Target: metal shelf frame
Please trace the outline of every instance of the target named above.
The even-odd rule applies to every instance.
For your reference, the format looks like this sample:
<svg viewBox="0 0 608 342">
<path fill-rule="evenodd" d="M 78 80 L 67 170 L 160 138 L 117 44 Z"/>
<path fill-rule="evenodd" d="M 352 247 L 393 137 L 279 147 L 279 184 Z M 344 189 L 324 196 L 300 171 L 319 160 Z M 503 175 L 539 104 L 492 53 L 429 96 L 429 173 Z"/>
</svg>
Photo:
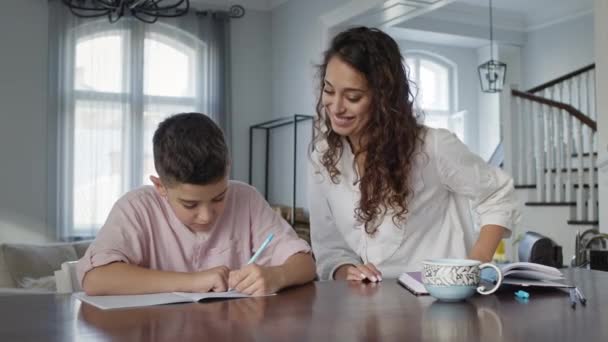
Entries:
<svg viewBox="0 0 608 342">
<path fill-rule="evenodd" d="M 314 116 L 299 114 L 280 118 L 260 123 L 250 126 L 249 135 L 249 184 L 252 184 L 253 162 L 253 142 L 254 132 L 257 130 L 261 130 L 265 132 L 264 177 L 264 197 L 268 200 L 269 176 L 269 154 L 271 141 L 270 136 L 271 131 L 277 128 L 293 125 L 293 181 L 292 204 L 291 225 L 295 227 L 296 191 L 297 169 L 296 165 L 297 159 L 297 152 L 298 124 L 307 121 L 313 120 Z"/>
</svg>

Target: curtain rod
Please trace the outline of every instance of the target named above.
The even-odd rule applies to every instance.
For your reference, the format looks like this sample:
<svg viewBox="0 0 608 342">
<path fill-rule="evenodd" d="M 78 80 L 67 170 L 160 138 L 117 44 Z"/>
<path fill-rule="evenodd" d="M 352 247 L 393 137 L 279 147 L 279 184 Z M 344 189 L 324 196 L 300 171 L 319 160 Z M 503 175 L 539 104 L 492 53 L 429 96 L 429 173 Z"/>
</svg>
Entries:
<svg viewBox="0 0 608 342">
<path fill-rule="evenodd" d="M 227 10 L 199 10 L 195 11 L 196 15 L 206 16 L 210 13 L 215 16 L 219 16 L 223 18 L 240 18 L 244 16 L 246 11 L 244 7 L 240 5 L 233 5 Z"/>
</svg>

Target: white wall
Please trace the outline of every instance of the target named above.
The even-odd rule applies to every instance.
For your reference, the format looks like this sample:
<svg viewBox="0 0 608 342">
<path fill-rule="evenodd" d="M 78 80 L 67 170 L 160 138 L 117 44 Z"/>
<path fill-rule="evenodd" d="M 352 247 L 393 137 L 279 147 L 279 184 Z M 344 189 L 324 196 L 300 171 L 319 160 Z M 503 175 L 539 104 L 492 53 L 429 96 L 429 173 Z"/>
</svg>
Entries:
<svg viewBox="0 0 608 342">
<path fill-rule="evenodd" d="M 500 140 L 500 123 L 499 100 L 500 95 L 496 93 L 482 93 L 478 84 L 478 98 L 479 128 L 479 154 L 484 160 L 488 160 L 494 151 Z M 490 51 L 489 46 L 488 46 L 477 49 L 477 64 L 479 65 L 486 62 L 490 59 Z"/>
<path fill-rule="evenodd" d="M 608 94 L 608 35 L 605 33 L 608 32 L 608 3 L 604 0 L 595 0 L 595 32 L 602 32 L 602 34 L 595 35 L 594 44 L 595 42 L 596 72 L 596 80 L 597 94 Z M 599 203 L 604 203 L 599 208 L 605 208 L 608 201 L 608 115 L 604 114 L 608 107 L 608 96 L 598 96 L 597 100 L 598 116 L 598 125 L 599 141 L 598 145 L 599 161 Z M 608 210 L 599 210 L 599 229 L 604 233 L 608 233 Z"/>
<path fill-rule="evenodd" d="M 504 88 L 499 97 L 500 125 L 500 140 L 508 142 L 512 142 L 519 138 L 519 134 L 515 128 L 517 123 L 514 121 L 511 104 L 512 98 L 510 93 L 511 89 L 521 89 L 521 48 L 518 46 L 501 45 L 497 47 L 498 59 L 507 65 L 507 69 Z M 516 155 L 513 149 L 514 145 L 509 143 L 503 145 L 504 164 L 503 169 L 512 175 L 514 174 L 513 165 Z"/>
<path fill-rule="evenodd" d="M 528 89 L 597 61 L 594 57 L 594 17 L 592 13 L 584 16 L 533 31 L 528 33 L 526 43 L 523 47 L 522 52 L 523 78 L 522 89 Z"/>
<path fill-rule="evenodd" d="M 398 43 L 403 54 L 407 57 L 407 52 L 412 50 L 429 52 L 438 55 L 451 61 L 456 65 L 457 88 L 458 94 L 456 111 L 465 110 L 468 112 L 465 124 L 465 142 L 472 151 L 477 153 L 479 149 L 478 142 L 478 113 L 477 109 L 478 105 L 477 101 L 479 85 L 477 74 L 477 58 L 475 49 L 471 48 L 452 47 L 441 45 L 429 44 L 413 41 L 399 40 Z"/>
<path fill-rule="evenodd" d="M 313 114 L 316 95 L 316 83 L 313 83 L 315 72 L 314 66 L 321 61 L 321 52 L 326 48 L 321 46 L 322 29 L 319 16 L 349 1 L 345 0 L 291 0 L 276 8 L 272 13 L 273 79 L 273 117 L 281 117 L 295 113 L 306 114 Z"/>
<path fill-rule="evenodd" d="M 349 2 L 345 0 L 290 0 L 272 11 L 272 79 L 273 100 L 272 113 L 275 118 L 299 114 L 314 115 L 317 90 L 315 75 L 315 65 L 321 62 L 321 53 L 326 48 L 322 44 L 322 27 L 319 16 Z M 276 204 L 291 205 L 293 177 L 292 171 L 293 155 L 293 136 L 292 129 L 278 129 L 273 136 L 271 154 L 269 201 Z M 311 124 L 305 124 L 299 132 L 299 138 L 297 189 L 297 206 L 307 206 L 306 185 L 306 175 L 307 155 L 304 149 L 309 143 L 311 134 Z"/>
<path fill-rule="evenodd" d="M 48 237 L 47 220 L 47 124 L 46 116 L 47 100 L 47 52 L 48 48 L 47 27 L 47 2 L 40 0 L 5 0 L 0 15 L 0 45 L 2 49 L 0 56 L 0 223 L 0 242 L 20 240 L 22 237 L 29 240 L 42 240 Z"/>
<path fill-rule="evenodd" d="M 254 124 L 268 120 L 272 117 L 272 67 L 271 12 L 248 11 L 244 17 L 231 21 L 231 76 L 232 96 L 231 107 L 233 115 L 232 122 L 232 166 L 233 178 L 244 182 L 248 182 L 249 144 L 249 127 Z M 260 160 L 254 159 L 256 166 Z"/>
<path fill-rule="evenodd" d="M 483 93 L 477 83 L 478 94 L 479 138 L 479 153 L 483 159 L 488 160 L 500 142 L 503 132 L 501 132 L 500 93 Z M 494 58 L 508 65 L 505 80 L 505 85 L 519 85 L 521 82 L 521 50 L 519 46 L 505 45 L 497 45 L 495 42 L 494 51 Z M 481 48 L 477 49 L 477 61 L 478 65 L 486 62 L 491 58 L 489 45 Z"/>
</svg>

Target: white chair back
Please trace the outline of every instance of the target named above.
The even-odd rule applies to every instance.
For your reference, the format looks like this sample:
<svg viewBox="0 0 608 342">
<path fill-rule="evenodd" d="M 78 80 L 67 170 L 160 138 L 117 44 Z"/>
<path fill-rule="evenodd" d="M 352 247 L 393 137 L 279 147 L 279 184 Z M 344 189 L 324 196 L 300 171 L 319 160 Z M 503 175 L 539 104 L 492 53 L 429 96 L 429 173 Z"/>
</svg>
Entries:
<svg viewBox="0 0 608 342">
<path fill-rule="evenodd" d="M 60 293 L 67 293 L 78 292 L 83 291 L 78 281 L 76 273 L 76 269 L 77 261 L 69 261 L 63 263 L 60 270 L 55 271 L 55 277 L 57 292 Z"/>
</svg>

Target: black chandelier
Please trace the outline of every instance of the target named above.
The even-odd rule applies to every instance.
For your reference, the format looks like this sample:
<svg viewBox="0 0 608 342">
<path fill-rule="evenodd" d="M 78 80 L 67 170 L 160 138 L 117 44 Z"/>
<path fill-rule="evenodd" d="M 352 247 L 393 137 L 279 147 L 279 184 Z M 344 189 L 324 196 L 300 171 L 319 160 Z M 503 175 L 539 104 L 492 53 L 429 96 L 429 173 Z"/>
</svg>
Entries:
<svg viewBox="0 0 608 342">
<path fill-rule="evenodd" d="M 132 16 L 146 23 L 153 23 L 162 17 L 178 17 L 187 14 L 190 7 L 190 0 L 63 0 L 64 4 L 69 7 L 70 10 L 75 16 L 89 18 L 107 16 L 110 22 L 114 23 L 124 16 Z"/>
<path fill-rule="evenodd" d="M 492 93 L 501 92 L 504 85 L 507 66 L 506 64 L 497 60 L 494 60 L 493 49 L 493 32 L 492 9 L 492 0 L 489 0 L 490 37 L 490 60 L 479 66 L 478 70 L 481 88 L 483 92 Z"/>
</svg>

